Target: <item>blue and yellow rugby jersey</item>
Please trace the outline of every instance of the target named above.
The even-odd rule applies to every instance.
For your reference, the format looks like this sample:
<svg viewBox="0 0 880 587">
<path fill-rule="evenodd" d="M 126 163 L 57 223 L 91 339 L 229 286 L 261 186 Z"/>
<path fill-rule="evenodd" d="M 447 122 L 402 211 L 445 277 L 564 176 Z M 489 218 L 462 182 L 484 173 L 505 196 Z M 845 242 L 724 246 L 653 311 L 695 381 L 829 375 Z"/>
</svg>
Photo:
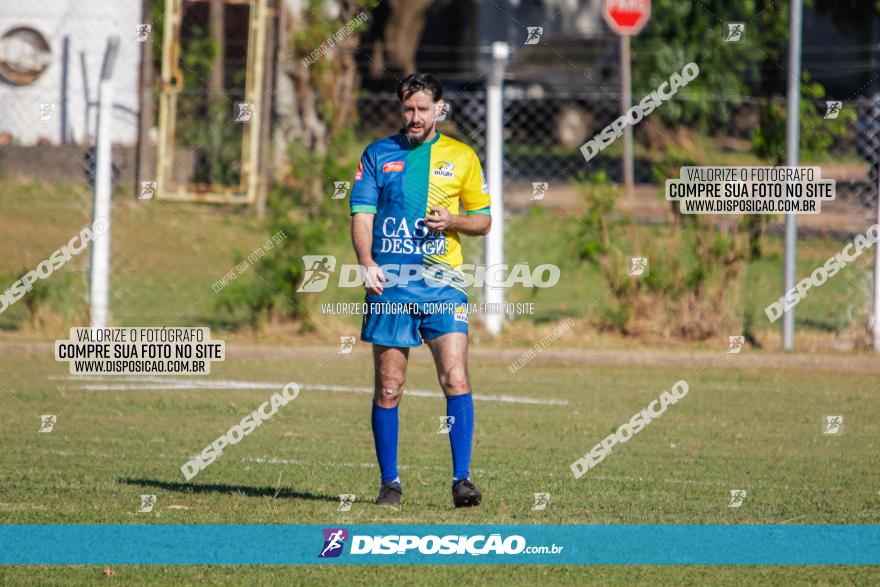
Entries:
<svg viewBox="0 0 880 587">
<path fill-rule="evenodd" d="M 424 221 L 431 206 L 442 206 L 455 215 L 463 205 L 467 214 L 490 214 L 490 197 L 486 181 L 477 155 L 469 146 L 437 132 L 435 138 L 412 148 L 402 133 L 372 143 L 366 148 L 360 162 L 351 194 L 351 213 L 365 212 L 374 214 L 372 257 L 378 265 L 420 265 L 424 272 L 404 286 L 385 287 L 382 296 L 367 296 L 367 301 L 421 302 L 444 301 L 466 301 L 467 297 L 460 273 L 453 269 L 463 263 L 460 239 L 456 231 L 447 230 L 440 234 L 431 233 Z"/>
</svg>

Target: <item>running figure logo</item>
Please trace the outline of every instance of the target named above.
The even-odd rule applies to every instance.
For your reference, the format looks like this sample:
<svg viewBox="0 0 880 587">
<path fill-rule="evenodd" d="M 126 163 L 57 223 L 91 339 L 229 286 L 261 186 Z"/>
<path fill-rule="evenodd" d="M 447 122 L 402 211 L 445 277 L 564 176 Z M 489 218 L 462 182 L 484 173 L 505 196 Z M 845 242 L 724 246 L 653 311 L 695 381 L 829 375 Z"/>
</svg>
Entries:
<svg viewBox="0 0 880 587">
<path fill-rule="evenodd" d="M 339 494 L 340 500 L 340 504 L 337 511 L 342 512 L 346 512 L 351 510 L 352 505 L 356 500 L 356 496 L 353 494 Z"/>
<path fill-rule="evenodd" d="M 352 351 L 357 339 L 355 336 L 340 336 L 340 348 L 336 354 L 351 354 Z"/>
<path fill-rule="evenodd" d="M 629 275 L 638 277 L 642 276 L 645 272 L 647 268 L 648 264 L 648 257 L 631 257 L 630 259 L 631 263 L 629 271 Z"/>
<path fill-rule="evenodd" d="M 527 38 L 524 44 L 527 45 L 532 45 L 536 44 L 540 41 L 543 31 L 543 27 L 527 27 Z"/>
<path fill-rule="evenodd" d="M 742 506 L 747 493 L 746 490 L 730 490 L 730 496 L 731 498 L 727 508 L 738 508 Z"/>
<path fill-rule="evenodd" d="M 538 511 L 541 510 L 545 510 L 550 500 L 550 493 L 534 493 L 534 499 L 535 501 L 532 510 Z"/>
<path fill-rule="evenodd" d="M 549 188 L 548 182 L 533 182 L 532 185 L 533 189 L 533 193 L 529 200 L 542 200 L 546 192 Z"/>
<path fill-rule="evenodd" d="M 53 115 L 56 110 L 56 105 L 53 103 L 39 103 L 39 121 L 48 121 L 52 120 Z"/>
<path fill-rule="evenodd" d="M 43 433 L 48 433 L 52 431 L 57 420 L 57 417 L 54 415 L 41 415 L 41 424 L 38 432 Z"/>
<path fill-rule="evenodd" d="M 331 199 L 344 199 L 346 196 L 350 188 L 350 182 L 344 181 L 338 181 L 334 183 L 334 193 Z"/>
<path fill-rule="evenodd" d="M 235 122 L 245 123 L 250 122 L 255 110 L 255 106 L 253 103 L 245 102 L 235 102 L 236 109 Z"/>
<path fill-rule="evenodd" d="M 455 416 L 440 416 L 439 418 L 441 422 L 439 429 L 437 431 L 438 434 L 449 434 L 451 429 L 454 424 L 455 420 Z"/>
<path fill-rule="evenodd" d="M 825 421 L 823 432 L 824 435 L 838 435 L 842 433 L 843 421 L 843 415 L 827 415 L 823 417 Z"/>
<path fill-rule="evenodd" d="M 826 112 L 823 119 L 837 119 L 842 107 L 842 101 L 826 101 Z"/>
<path fill-rule="evenodd" d="M 320 292 L 326 289 L 329 279 L 330 274 L 334 271 L 336 263 L 336 257 L 329 255 L 304 255 L 303 260 L 305 270 L 305 274 L 301 285 L 298 287 L 297 292 Z"/>
<path fill-rule="evenodd" d="M 323 548 L 319 555 L 319 558 L 334 558 L 338 557 L 342 554 L 345 541 L 348 539 L 349 534 L 347 530 L 340 528 L 326 528 L 322 530 L 324 538 Z"/>
<path fill-rule="evenodd" d="M 147 40 L 148 36 L 151 31 L 151 24 L 136 24 L 135 27 L 136 31 L 136 35 L 134 41 L 143 43 Z"/>
<path fill-rule="evenodd" d="M 152 199 L 157 189 L 157 182 L 153 181 L 142 181 L 140 193 L 137 199 Z"/>
<path fill-rule="evenodd" d="M 741 352 L 742 347 L 745 342 L 745 337 L 741 335 L 736 336 L 729 336 L 729 346 L 727 354 L 736 354 Z"/>
<path fill-rule="evenodd" d="M 741 40 L 744 33 L 745 27 L 745 23 L 726 23 L 727 31 L 724 41 L 727 42 L 737 42 Z"/>
<path fill-rule="evenodd" d="M 447 118 L 450 112 L 450 104 L 446 102 L 440 102 L 435 105 L 434 121 L 439 122 L 448 122 Z"/>
<path fill-rule="evenodd" d="M 147 513 L 152 512 L 154 506 L 157 500 L 156 495 L 141 495 L 141 503 L 138 509 L 138 513 Z"/>
</svg>

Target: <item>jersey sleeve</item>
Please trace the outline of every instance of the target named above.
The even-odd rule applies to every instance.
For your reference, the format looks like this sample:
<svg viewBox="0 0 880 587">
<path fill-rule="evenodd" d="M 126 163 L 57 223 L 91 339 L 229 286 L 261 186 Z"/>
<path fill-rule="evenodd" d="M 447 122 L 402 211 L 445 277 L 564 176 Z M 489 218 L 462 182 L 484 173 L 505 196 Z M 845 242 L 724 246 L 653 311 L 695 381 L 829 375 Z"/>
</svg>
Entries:
<svg viewBox="0 0 880 587">
<path fill-rule="evenodd" d="M 379 194 L 375 166 L 375 156 L 368 147 L 364 152 L 359 163 L 355 178 L 350 200 L 351 214 L 362 212 L 375 214 L 377 210 L 378 192 Z"/>
<path fill-rule="evenodd" d="M 478 157 L 471 149 L 468 170 L 461 193 L 460 198 L 467 214 L 490 214 L 490 196 L 487 182 Z"/>
</svg>

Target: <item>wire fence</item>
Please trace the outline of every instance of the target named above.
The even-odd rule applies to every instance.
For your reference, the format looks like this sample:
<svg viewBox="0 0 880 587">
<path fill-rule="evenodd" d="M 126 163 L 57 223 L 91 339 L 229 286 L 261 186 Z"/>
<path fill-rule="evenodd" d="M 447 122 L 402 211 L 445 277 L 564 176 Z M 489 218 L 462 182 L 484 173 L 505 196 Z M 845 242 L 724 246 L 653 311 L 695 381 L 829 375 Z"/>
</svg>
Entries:
<svg viewBox="0 0 880 587">
<path fill-rule="evenodd" d="M 552 178 L 559 182 L 575 181 L 602 172 L 615 184 L 623 181 L 622 138 L 587 163 L 579 148 L 622 114 L 619 100 L 585 94 L 564 93 L 529 96 L 522 92 L 504 91 L 504 179 L 511 183 Z M 760 156 L 756 154 L 759 128 L 766 116 L 767 101 L 756 98 L 701 98 L 715 114 L 713 127 L 700 129 L 683 125 L 667 126 L 659 119 L 646 118 L 634 128 L 635 183 L 657 185 L 663 180 L 660 154 L 672 148 L 698 165 L 750 165 L 777 164 L 784 161 L 784 151 Z M 826 120 L 829 107 L 825 102 L 813 102 L 815 116 L 802 123 L 802 164 L 823 166 L 824 176 L 838 180 L 838 197 L 854 200 L 868 211 L 876 207 L 878 170 L 880 166 L 880 95 L 860 97 L 843 105 Z M 446 120 L 438 123 L 441 131 L 470 145 L 484 162 L 486 154 L 486 97 L 483 91 L 449 92 L 444 97 L 451 105 Z M 391 93 L 366 93 L 359 98 L 359 129 L 365 138 L 395 133 L 399 128 L 399 107 L 396 95 Z M 773 101 L 777 107 L 785 101 L 780 96 Z"/>
<path fill-rule="evenodd" d="M 503 172 L 506 190 L 543 182 L 559 185 L 601 176 L 614 183 L 623 183 L 622 140 L 618 139 L 587 163 L 579 148 L 621 115 L 620 98 L 609 93 L 552 89 L 514 77 L 505 85 L 503 99 Z M 243 99 L 246 68 L 247 10 L 227 5 L 223 76 L 219 91 L 211 82 L 212 55 L 206 48 L 210 39 L 207 3 L 190 2 L 183 11 L 182 74 L 171 168 L 174 182 L 234 185 L 240 180 L 242 126 L 234 122 L 234 105 Z M 670 167 L 664 154 L 672 152 L 699 165 L 758 165 L 781 162 L 785 154 L 771 145 L 759 153 L 760 133 L 771 125 L 774 107 L 784 123 L 784 99 L 780 96 L 770 100 L 751 96 L 689 95 L 686 89 L 635 126 L 635 183 L 656 193 Z M 812 115 L 802 120 L 802 165 L 821 165 L 824 177 L 837 179 L 837 198 L 849 201 L 858 209 L 859 222 L 842 223 L 841 232 L 858 232 L 875 211 L 880 170 L 880 96 L 860 96 L 838 105 L 836 111 L 824 100 L 811 103 Z M 138 235 L 135 211 L 120 206 L 117 219 L 129 230 L 114 241 L 113 276 L 120 282 L 110 291 L 117 319 L 162 318 L 158 304 L 142 305 L 143 289 L 151 289 L 154 298 L 168 301 L 164 306 L 177 308 L 173 291 L 138 279 L 143 269 L 138 252 L 153 239 Z M 466 85 L 452 83 L 444 98 L 452 105 L 439 130 L 472 146 L 486 164 L 486 94 L 479 82 Z M 358 99 L 358 130 L 365 144 L 400 128 L 399 105 L 395 93 L 364 91 Z M 845 309 L 849 322 L 864 323 L 869 275 L 867 265 L 842 277 L 852 301 Z M 76 132 L 70 140 L 79 144 L 76 164 L 84 167 L 78 199 L 84 211 L 89 205 L 91 154 L 88 133 Z M 153 115 L 147 126 L 156 126 L 161 46 L 158 25 L 146 40 L 153 48 Z M 198 237 L 219 251 L 217 264 L 225 269 L 237 251 L 208 229 Z M 20 116 L 37 127 L 47 121 L 41 121 L 39 105 L 17 105 L 1 111 L 0 120 Z M 708 113 L 700 124 L 673 123 L 676 108 L 691 108 Z M 94 125 L 90 104 L 95 98 L 93 86 L 76 112 L 86 130 Z M 115 168 L 117 181 L 131 180 L 135 170 L 132 166 Z M 205 311 L 203 300 L 194 300 L 180 316 Z M 141 147 L 154 151 L 155 143 L 147 137 Z M 103 39 L 91 51 L 97 55 L 103 50 Z M 33 161 L 38 168 L 53 167 L 45 161 Z M 57 124 L 61 110 L 47 114 Z M 507 208 L 513 214 L 523 209 L 515 204 Z M 219 276 L 209 272 L 201 277 L 212 280 Z M 179 216 L 181 228 L 189 217 Z M 117 114 L 131 119 L 128 111 Z"/>
<path fill-rule="evenodd" d="M 174 129 L 169 169 L 171 182 L 179 184 L 209 184 L 217 187 L 238 185 L 241 179 L 244 123 L 233 124 L 248 114 L 245 99 L 245 86 L 248 65 L 249 5 L 226 4 L 223 10 L 222 44 L 215 45 L 212 39 L 210 5 L 206 3 L 184 2 L 181 9 L 179 45 L 180 62 L 173 66 L 182 79 L 177 80 L 181 91 L 177 92 L 176 108 L 172 113 Z M 238 111 L 239 104 L 245 104 L 242 117 Z M 153 75 L 157 80 L 161 74 L 157 68 Z"/>
</svg>

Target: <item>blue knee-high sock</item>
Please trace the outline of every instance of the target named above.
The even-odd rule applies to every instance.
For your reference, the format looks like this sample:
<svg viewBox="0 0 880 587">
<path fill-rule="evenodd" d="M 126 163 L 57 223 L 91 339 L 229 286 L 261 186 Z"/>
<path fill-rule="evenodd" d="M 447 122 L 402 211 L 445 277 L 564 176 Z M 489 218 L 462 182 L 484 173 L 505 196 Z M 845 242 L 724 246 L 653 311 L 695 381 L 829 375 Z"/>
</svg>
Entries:
<svg viewBox="0 0 880 587">
<path fill-rule="evenodd" d="M 472 442 L 474 426 L 474 411 L 472 394 L 468 393 L 464 395 L 447 396 L 447 415 L 455 418 L 452 424 L 449 435 L 453 464 L 453 481 L 469 478 L 469 469 L 472 447 Z"/>
<path fill-rule="evenodd" d="M 398 407 L 390 408 L 384 408 L 373 403 L 371 421 L 377 458 L 380 469 L 382 483 L 385 484 L 398 478 L 397 460 L 399 423 L 398 416 Z"/>
</svg>

